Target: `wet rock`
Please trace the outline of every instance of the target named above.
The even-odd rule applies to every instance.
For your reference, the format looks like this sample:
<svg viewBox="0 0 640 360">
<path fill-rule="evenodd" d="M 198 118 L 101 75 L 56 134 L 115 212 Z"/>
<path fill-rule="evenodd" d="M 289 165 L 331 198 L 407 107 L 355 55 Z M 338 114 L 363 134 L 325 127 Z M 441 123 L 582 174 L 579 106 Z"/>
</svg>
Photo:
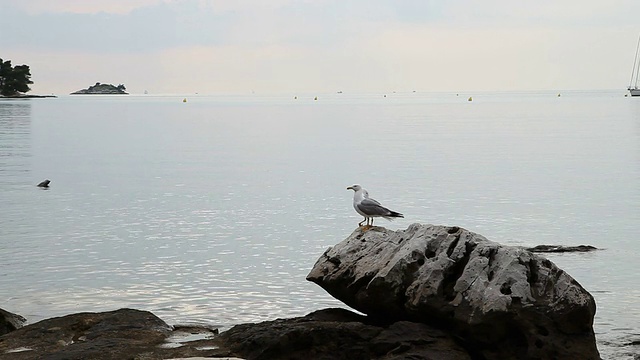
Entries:
<svg viewBox="0 0 640 360">
<path fill-rule="evenodd" d="M 447 330 L 462 340 L 465 348 L 477 358 L 490 359 L 600 359 L 592 326 L 596 307 L 593 297 L 565 272 L 546 259 L 521 248 L 502 246 L 464 228 L 414 224 L 404 231 L 392 231 L 379 227 L 374 227 L 367 231 L 357 229 L 346 239 L 323 254 L 306 278 L 318 284 L 336 298 L 353 308 L 383 322 L 389 323 L 404 320 L 426 323 Z"/>
<path fill-rule="evenodd" d="M 50 180 L 47 179 L 43 181 L 38 184 L 37 187 L 46 188 L 48 188 L 50 183 Z"/>
<path fill-rule="evenodd" d="M 554 253 L 575 252 L 588 252 L 598 250 L 598 248 L 588 245 L 569 246 L 555 245 L 538 245 L 534 247 L 527 248 L 525 249 L 532 252 L 547 253 Z"/>
<path fill-rule="evenodd" d="M 196 340 L 187 342 L 170 341 L 171 337 L 181 332 L 192 332 L 207 333 L 207 329 L 200 328 L 194 329 L 183 328 L 174 330 L 163 321 L 149 312 L 129 309 L 121 309 L 116 311 L 97 313 L 80 313 L 45 320 L 25 326 L 0 337 L 0 360 L 26 360 L 35 359 L 62 360 L 89 359 L 98 360 L 143 359 L 165 359 L 196 356 L 209 357 L 219 353 L 212 345 L 213 331 L 206 335 L 198 336 Z"/>
<path fill-rule="evenodd" d="M 12 313 L 2 309 L 0 309 L 0 336 L 10 332 L 22 327 L 26 321 L 25 318 L 17 314 Z"/>
<path fill-rule="evenodd" d="M 238 325 L 220 334 L 214 341 L 222 349 L 229 349 L 232 355 L 248 359 L 311 359 L 318 360 L 401 359 L 413 359 L 466 360 L 471 358 L 462 347 L 455 343 L 454 339 L 444 332 L 420 323 L 401 321 L 389 324 L 380 324 L 372 322 L 370 318 L 342 309 L 325 309 L 310 314 L 304 317 L 269 321 L 256 324 L 246 324 Z"/>
<path fill-rule="evenodd" d="M 171 327 L 149 312 L 129 309 L 121 309 L 116 311 L 99 313 L 81 313 L 45 320 L 29 325 L 0 337 L 0 360 L 26 360 L 37 359 L 60 360 L 90 359 L 95 360 L 135 359 L 140 360 L 194 358 L 255 359 L 386 359 L 413 359 L 470 360 L 470 355 L 448 334 L 425 324 L 403 321 L 386 324 L 377 323 L 370 318 L 344 309 L 328 309 L 318 311 L 303 317 L 239 325 L 218 335 L 216 331 L 200 327 Z"/>
</svg>

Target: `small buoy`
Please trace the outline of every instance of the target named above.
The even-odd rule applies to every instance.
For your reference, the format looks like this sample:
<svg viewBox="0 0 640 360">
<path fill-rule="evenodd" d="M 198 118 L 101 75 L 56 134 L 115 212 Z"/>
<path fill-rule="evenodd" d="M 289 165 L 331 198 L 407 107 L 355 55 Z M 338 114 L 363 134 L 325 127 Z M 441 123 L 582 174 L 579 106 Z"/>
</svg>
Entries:
<svg viewBox="0 0 640 360">
<path fill-rule="evenodd" d="M 293 96 L 295 97 L 293 98 L 297 100 L 297 96 Z"/>
<path fill-rule="evenodd" d="M 187 101 L 187 99 L 185 98 L 181 101 L 184 103 L 188 102 Z"/>
<path fill-rule="evenodd" d="M 41 182 L 37 185 L 38 187 L 47 188 L 49 187 L 50 180 L 47 179 Z"/>
<path fill-rule="evenodd" d="M 386 98 L 388 96 L 386 94 L 382 96 Z"/>
<path fill-rule="evenodd" d="M 317 101 L 318 99 L 317 95 L 315 98 L 314 96 L 314 100 Z"/>
<path fill-rule="evenodd" d="M 558 92 L 557 97 L 561 97 L 561 94 L 559 93 Z"/>
<path fill-rule="evenodd" d="M 468 100 L 470 102 L 473 100 L 472 97 L 469 97 Z"/>
</svg>

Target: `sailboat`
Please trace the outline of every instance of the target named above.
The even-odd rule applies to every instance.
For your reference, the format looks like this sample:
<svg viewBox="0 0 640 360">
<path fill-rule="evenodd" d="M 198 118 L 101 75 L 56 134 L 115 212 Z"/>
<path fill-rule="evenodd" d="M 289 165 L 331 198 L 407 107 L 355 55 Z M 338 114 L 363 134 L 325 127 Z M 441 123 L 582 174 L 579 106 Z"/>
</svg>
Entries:
<svg viewBox="0 0 640 360">
<path fill-rule="evenodd" d="M 631 96 L 640 96 L 640 88 L 638 87 L 640 68 L 640 38 L 639 38 L 635 56 L 634 61 L 630 83 L 628 89 Z"/>
</svg>

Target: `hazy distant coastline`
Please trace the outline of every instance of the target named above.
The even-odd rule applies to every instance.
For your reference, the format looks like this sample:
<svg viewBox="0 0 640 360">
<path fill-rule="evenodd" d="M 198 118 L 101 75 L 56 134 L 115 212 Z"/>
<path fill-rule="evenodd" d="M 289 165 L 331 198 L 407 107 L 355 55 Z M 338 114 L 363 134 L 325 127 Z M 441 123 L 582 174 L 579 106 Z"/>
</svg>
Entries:
<svg viewBox="0 0 640 360">
<path fill-rule="evenodd" d="M 19 99 L 38 98 L 55 98 L 58 96 L 54 95 L 33 95 L 17 94 L 19 95 L 5 96 L 0 95 L 0 99 Z"/>
</svg>

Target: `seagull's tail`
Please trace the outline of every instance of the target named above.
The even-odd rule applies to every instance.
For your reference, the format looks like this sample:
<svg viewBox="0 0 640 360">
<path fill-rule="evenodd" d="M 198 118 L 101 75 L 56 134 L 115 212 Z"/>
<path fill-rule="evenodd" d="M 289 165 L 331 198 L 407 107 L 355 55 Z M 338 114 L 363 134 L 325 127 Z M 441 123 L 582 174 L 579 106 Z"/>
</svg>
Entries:
<svg viewBox="0 0 640 360">
<path fill-rule="evenodd" d="M 388 215 L 383 216 L 384 218 L 388 220 L 392 220 L 395 218 L 404 218 L 404 215 L 400 213 L 393 211 L 390 210 Z"/>
</svg>

